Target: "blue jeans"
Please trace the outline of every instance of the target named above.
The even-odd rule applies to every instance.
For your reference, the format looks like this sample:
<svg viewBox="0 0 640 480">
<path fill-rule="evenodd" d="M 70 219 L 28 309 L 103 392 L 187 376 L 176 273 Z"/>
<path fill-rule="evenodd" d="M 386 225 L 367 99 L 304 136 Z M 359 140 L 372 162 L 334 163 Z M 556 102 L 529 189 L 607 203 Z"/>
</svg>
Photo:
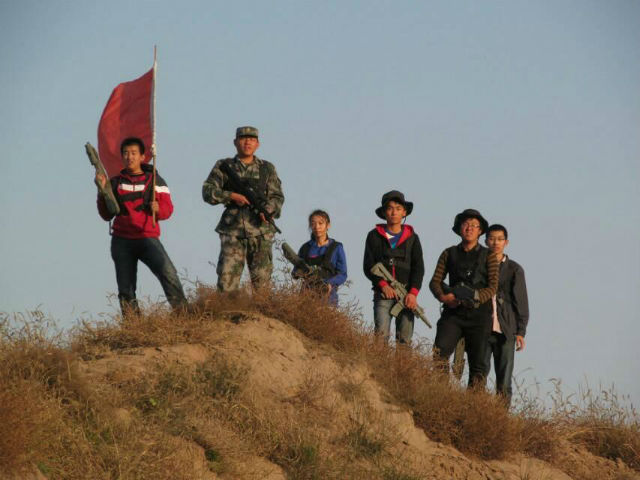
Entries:
<svg viewBox="0 0 640 480">
<path fill-rule="evenodd" d="M 391 316 L 390 311 L 397 301 L 394 299 L 384 299 L 376 296 L 374 299 L 374 325 L 376 334 L 382 335 L 387 342 L 390 335 Z M 400 344 L 410 344 L 414 327 L 414 315 L 412 311 L 404 308 L 396 319 L 396 342 Z"/>
<path fill-rule="evenodd" d="M 111 255 L 115 265 L 118 288 L 118 296 L 123 315 L 132 309 L 138 311 L 138 306 L 136 297 L 137 267 L 138 260 L 143 262 L 159 280 L 169 303 L 174 308 L 184 305 L 186 301 L 182 286 L 175 268 L 158 238 L 129 239 L 116 236 L 112 236 L 111 247 Z"/>
<path fill-rule="evenodd" d="M 512 395 L 512 377 L 514 365 L 515 336 L 511 335 L 508 337 L 501 333 L 496 332 L 492 332 L 488 340 L 488 344 L 485 353 L 485 359 L 486 375 L 488 375 L 491 367 L 491 358 L 493 355 L 496 380 L 496 392 L 504 397 L 507 408 L 510 404 Z"/>
</svg>

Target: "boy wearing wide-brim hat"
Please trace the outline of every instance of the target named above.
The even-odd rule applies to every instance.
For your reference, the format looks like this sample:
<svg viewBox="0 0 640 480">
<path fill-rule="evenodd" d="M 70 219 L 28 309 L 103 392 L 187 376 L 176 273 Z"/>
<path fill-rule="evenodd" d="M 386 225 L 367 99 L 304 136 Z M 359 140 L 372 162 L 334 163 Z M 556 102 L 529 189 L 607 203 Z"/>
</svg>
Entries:
<svg viewBox="0 0 640 480">
<path fill-rule="evenodd" d="M 496 256 L 478 242 L 480 236 L 487 231 L 489 224 L 476 209 L 467 209 L 455 216 L 453 231 L 461 237 L 461 242 L 444 250 L 440 256 L 429 286 L 433 294 L 444 306 L 441 318 L 438 322 L 434 348 L 436 357 L 447 363 L 459 339 L 464 338 L 466 351 L 469 362 L 469 387 L 486 382 L 485 351 L 492 324 L 492 297 L 496 294 L 498 283 L 498 264 Z M 449 290 L 445 291 L 444 279 L 448 274 L 449 288 L 459 291 L 460 298 Z M 462 292 L 470 292 L 469 297 L 462 298 Z"/>
<path fill-rule="evenodd" d="M 421 244 L 418 236 L 410 225 L 404 224 L 404 220 L 413 211 L 413 203 L 406 201 L 403 193 L 394 190 L 384 194 L 380 205 L 375 211 L 376 215 L 385 220 L 367 234 L 363 265 L 365 275 L 371 281 L 374 294 L 374 318 L 375 332 L 388 340 L 390 333 L 391 315 L 390 311 L 397 301 L 395 292 L 385 280 L 372 274 L 370 269 L 379 261 L 400 283 L 404 284 L 408 293 L 405 297 L 405 307 L 396 318 L 396 342 L 403 344 L 410 344 L 414 327 L 414 316 L 413 311 L 417 305 L 417 296 L 421 288 L 424 275 L 424 264 Z"/>
</svg>

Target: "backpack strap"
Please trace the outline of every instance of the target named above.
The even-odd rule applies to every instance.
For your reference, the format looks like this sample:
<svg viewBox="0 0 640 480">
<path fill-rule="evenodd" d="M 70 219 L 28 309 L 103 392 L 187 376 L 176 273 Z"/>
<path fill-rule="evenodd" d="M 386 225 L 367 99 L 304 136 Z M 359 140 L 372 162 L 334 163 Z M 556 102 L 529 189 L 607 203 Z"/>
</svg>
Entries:
<svg viewBox="0 0 640 480">
<path fill-rule="evenodd" d="M 300 257 L 304 260 L 306 261 L 310 250 L 311 246 L 309 242 L 307 242 L 301 247 L 300 252 Z"/>
<path fill-rule="evenodd" d="M 266 196 L 267 184 L 270 177 L 271 170 L 269 164 L 266 160 L 261 160 L 262 163 L 259 167 L 259 178 L 257 188 L 257 192 Z M 233 168 L 235 157 L 233 158 L 225 158 L 223 161 L 231 168 Z M 240 180 L 247 181 L 242 179 Z"/>
<path fill-rule="evenodd" d="M 485 279 L 482 273 L 484 270 L 485 274 L 487 270 L 486 268 L 483 269 L 479 267 L 482 265 L 486 265 L 487 260 L 489 251 L 487 248 L 480 246 L 481 250 L 478 257 L 477 261 L 475 265 L 473 279 L 473 285 L 480 285 Z"/>
<path fill-rule="evenodd" d="M 152 174 L 145 173 L 144 189 L 141 191 L 122 194 L 119 193 L 119 188 L 121 183 L 122 177 L 118 176 L 111 179 L 111 185 L 114 196 L 120 208 L 120 215 L 127 215 L 127 211 L 123 203 L 143 198 L 143 203 L 135 208 L 136 211 L 141 211 L 149 207 L 152 196 L 152 188 L 149 188 L 153 178 Z"/>
<path fill-rule="evenodd" d="M 148 178 L 145 178 L 145 185 L 142 194 L 143 203 L 135 208 L 136 211 L 142 211 L 148 209 L 150 205 L 152 197 L 153 191 L 152 181 L 153 179 L 153 175 L 149 173 Z"/>
<path fill-rule="evenodd" d="M 336 268 L 331 261 L 333 254 L 339 245 L 343 245 L 341 243 L 334 240 L 327 248 L 322 256 L 322 261 L 319 265 L 323 271 L 323 278 L 330 278 L 336 274 Z M 307 242 L 300 248 L 300 256 L 306 263 L 310 260 L 308 256 L 311 248 L 311 243 Z"/>
</svg>

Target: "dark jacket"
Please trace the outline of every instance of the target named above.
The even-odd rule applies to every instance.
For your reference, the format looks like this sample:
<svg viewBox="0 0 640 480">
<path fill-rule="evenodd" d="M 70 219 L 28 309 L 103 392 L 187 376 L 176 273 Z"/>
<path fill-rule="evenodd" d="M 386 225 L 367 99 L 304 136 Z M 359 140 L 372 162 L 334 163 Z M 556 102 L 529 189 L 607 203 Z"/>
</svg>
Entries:
<svg viewBox="0 0 640 480">
<path fill-rule="evenodd" d="M 370 270 L 377 262 L 381 262 L 398 281 L 406 286 L 408 292 L 417 295 L 422 285 L 424 274 L 423 252 L 419 238 L 410 225 L 404 225 L 401 235 L 396 246 L 393 250 L 385 234 L 385 225 L 381 224 L 369 232 L 366 239 L 363 267 L 365 275 L 372 283 L 372 288 L 376 293 L 380 293 L 381 288 L 388 283 L 372 274 Z"/>
<path fill-rule="evenodd" d="M 496 255 L 489 252 L 487 248 L 478 244 L 471 250 L 465 252 L 462 243 L 445 249 L 441 254 L 428 287 L 438 301 L 444 293 L 443 288 L 443 282 L 448 275 L 450 286 L 454 286 L 460 278 L 460 271 L 458 263 L 466 265 L 473 273 L 471 282 L 464 282 L 474 284 L 478 297 L 479 303 L 490 305 L 490 300 L 497 293 L 499 268 Z M 475 275 L 477 267 L 481 267 L 481 273 L 487 277 L 479 282 Z M 479 266 L 477 261 L 481 258 L 485 259 L 486 265 Z M 459 308 L 466 308 L 462 304 Z"/>
<path fill-rule="evenodd" d="M 497 312 L 501 330 L 506 336 L 515 335 L 525 336 L 529 317 L 528 298 L 524 270 L 518 263 L 506 257 L 505 261 L 500 263 L 499 282 L 498 291 L 496 297 Z"/>
</svg>

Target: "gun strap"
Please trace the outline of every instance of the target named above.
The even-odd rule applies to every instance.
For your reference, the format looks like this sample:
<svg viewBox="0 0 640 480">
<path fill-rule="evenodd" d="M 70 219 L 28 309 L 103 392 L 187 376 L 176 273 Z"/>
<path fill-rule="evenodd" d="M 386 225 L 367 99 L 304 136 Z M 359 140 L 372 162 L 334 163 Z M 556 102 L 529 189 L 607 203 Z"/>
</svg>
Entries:
<svg viewBox="0 0 640 480">
<path fill-rule="evenodd" d="M 488 254 L 488 249 L 479 245 L 479 251 L 476 252 L 474 259 L 470 259 L 463 264 L 458 250 L 458 246 L 455 245 L 448 248 L 447 270 L 449 275 L 449 281 L 452 288 L 461 282 L 465 282 L 474 288 L 482 288 L 487 286 L 487 269 L 486 265 Z"/>
<path fill-rule="evenodd" d="M 269 177 L 269 169 L 266 163 L 263 162 L 260 166 L 259 171 L 259 176 L 258 191 L 266 197 L 267 189 L 267 184 Z"/>
<path fill-rule="evenodd" d="M 124 203 L 142 198 L 143 202 L 134 209 L 137 211 L 141 211 L 148 207 L 151 201 L 152 191 L 149 187 L 152 181 L 153 177 L 145 172 L 144 190 L 140 191 L 123 194 L 118 193 L 122 178 L 118 175 L 116 185 L 113 189 L 114 196 L 120 207 L 121 211 L 126 213 L 126 209 L 123 208 Z"/>
<path fill-rule="evenodd" d="M 266 161 L 262 160 L 259 166 L 259 177 L 256 189 L 258 193 L 266 196 L 267 190 L 267 185 L 270 175 L 270 170 Z M 239 173 L 233 166 L 236 159 L 235 157 L 233 158 L 228 158 L 224 159 L 224 161 L 228 167 L 236 172 L 241 181 L 248 185 L 251 183 L 246 179 L 240 177 Z M 225 186 L 223 186 L 223 189 L 230 189 Z M 256 158 L 258 157 L 254 157 L 254 162 Z"/>
<path fill-rule="evenodd" d="M 392 249 L 388 241 L 384 240 L 382 253 L 383 257 L 383 264 L 389 269 L 392 276 L 396 271 L 395 279 L 398 276 L 397 271 L 402 270 L 408 274 L 411 268 L 411 258 L 413 247 L 415 240 L 415 235 L 411 235 L 406 241 Z"/>
<path fill-rule="evenodd" d="M 153 180 L 153 176 L 147 172 L 144 172 L 145 178 L 143 191 L 140 191 L 122 194 L 119 193 L 122 177 L 119 175 L 111 179 L 111 189 L 115 199 L 120 209 L 120 215 L 128 215 L 127 211 L 124 205 L 127 202 L 133 201 L 142 198 L 143 202 L 134 209 L 137 211 L 141 211 L 148 207 L 151 201 L 153 191 L 153 187 L 150 190 L 149 186 Z"/>
</svg>

